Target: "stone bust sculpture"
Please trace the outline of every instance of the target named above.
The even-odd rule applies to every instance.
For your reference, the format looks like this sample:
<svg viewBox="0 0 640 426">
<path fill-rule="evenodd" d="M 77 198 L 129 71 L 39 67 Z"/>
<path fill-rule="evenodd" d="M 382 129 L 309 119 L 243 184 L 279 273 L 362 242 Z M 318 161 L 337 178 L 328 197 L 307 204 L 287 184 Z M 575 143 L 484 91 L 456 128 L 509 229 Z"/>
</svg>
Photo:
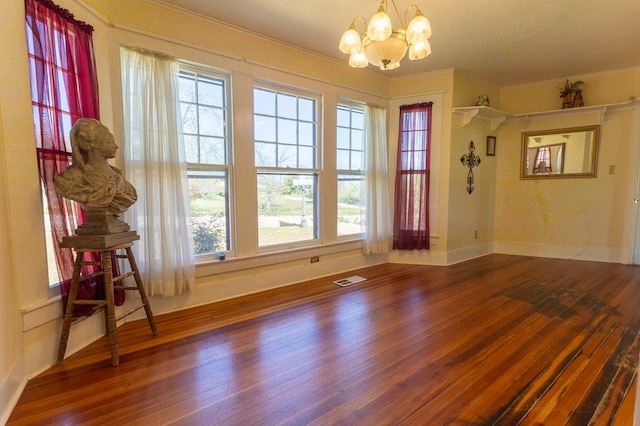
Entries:
<svg viewBox="0 0 640 426">
<path fill-rule="evenodd" d="M 98 233 L 106 234 L 116 232 L 129 231 L 129 226 L 117 219 L 119 215 L 127 210 L 137 199 L 137 194 L 135 189 L 125 178 L 119 169 L 109 164 L 107 159 L 114 158 L 118 148 L 113 135 L 108 128 L 96 119 L 83 118 L 78 120 L 71 130 L 72 163 L 65 172 L 58 174 L 54 177 L 56 191 L 64 197 L 75 201 L 81 204 L 87 213 L 88 220 L 83 229 L 78 228 L 77 233 L 93 234 Z"/>
</svg>

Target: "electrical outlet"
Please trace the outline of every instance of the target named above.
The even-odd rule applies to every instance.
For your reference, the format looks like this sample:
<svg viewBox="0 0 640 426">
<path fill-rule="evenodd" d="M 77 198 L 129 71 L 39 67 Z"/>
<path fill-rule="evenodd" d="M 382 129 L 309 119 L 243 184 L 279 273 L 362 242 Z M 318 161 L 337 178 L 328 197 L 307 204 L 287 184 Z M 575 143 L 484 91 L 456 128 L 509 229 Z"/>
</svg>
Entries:
<svg viewBox="0 0 640 426">
<path fill-rule="evenodd" d="M 310 263 L 315 263 L 319 262 L 319 258 L 318 256 L 314 256 L 310 258 Z"/>
<path fill-rule="evenodd" d="M 478 231 L 476 230 L 474 234 L 474 239 L 477 239 L 478 237 Z"/>
<path fill-rule="evenodd" d="M 609 165 L 609 174 L 614 175 L 616 172 L 616 166 L 614 165 Z"/>
</svg>

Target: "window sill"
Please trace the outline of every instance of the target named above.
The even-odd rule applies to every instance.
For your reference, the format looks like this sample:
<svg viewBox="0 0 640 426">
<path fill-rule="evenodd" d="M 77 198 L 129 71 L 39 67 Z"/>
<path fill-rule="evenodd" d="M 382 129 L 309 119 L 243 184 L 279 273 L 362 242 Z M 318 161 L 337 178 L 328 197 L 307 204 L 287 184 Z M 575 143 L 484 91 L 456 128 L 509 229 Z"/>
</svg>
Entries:
<svg viewBox="0 0 640 426">
<path fill-rule="evenodd" d="M 21 309 L 23 323 L 22 330 L 24 332 L 31 330 L 46 323 L 57 319 L 62 316 L 62 310 L 61 297 L 57 296 L 48 299 L 40 303 L 26 307 Z"/>
<path fill-rule="evenodd" d="M 349 240 L 335 243 L 268 253 L 258 254 L 250 257 L 226 258 L 226 260 L 214 260 L 201 262 L 196 264 L 196 277 L 200 277 L 235 271 L 262 267 L 282 263 L 301 260 L 341 252 L 362 249 L 362 240 Z"/>
</svg>

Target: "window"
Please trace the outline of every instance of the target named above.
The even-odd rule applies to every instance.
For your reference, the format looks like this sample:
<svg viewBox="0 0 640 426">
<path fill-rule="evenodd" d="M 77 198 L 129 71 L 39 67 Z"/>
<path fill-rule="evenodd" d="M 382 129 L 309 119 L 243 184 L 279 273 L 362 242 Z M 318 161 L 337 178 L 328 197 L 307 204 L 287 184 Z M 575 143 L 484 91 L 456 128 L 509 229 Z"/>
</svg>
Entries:
<svg viewBox="0 0 640 426">
<path fill-rule="evenodd" d="M 552 172 L 551 163 L 551 149 L 548 145 L 537 149 L 534 162 L 534 174 L 547 174 Z"/>
<path fill-rule="evenodd" d="M 258 201 L 258 247 L 288 244 L 298 245 L 318 239 L 318 178 L 319 174 L 318 143 L 318 108 L 319 100 L 317 96 L 291 90 L 283 90 L 263 86 L 254 88 L 254 143 Z"/>
<path fill-rule="evenodd" d="M 92 27 L 74 19 L 71 12 L 45 2 L 29 0 L 25 4 L 26 32 L 37 154 L 42 193 L 49 278 L 49 288 L 62 283 L 62 293 L 65 298 L 73 271 L 74 262 L 72 250 L 58 248 L 57 243 L 65 236 L 73 234 L 78 224 L 82 223 L 85 213 L 73 202 L 58 195 L 55 189 L 53 176 L 64 171 L 72 161 L 71 147 L 68 138 L 72 125 L 81 117 L 99 118 L 97 80 L 92 41 Z M 81 284 L 81 292 L 85 295 L 95 294 L 95 280 Z"/>
<path fill-rule="evenodd" d="M 363 233 L 363 206 L 361 200 L 361 193 L 363 189 L 364 175 L 364 155 L 365 151 L 364 132 L 364 109 L 360 106 L 352 106 L 345 104 L 339 104 L 337 108 L 336 165 L 338 174 L 337 189 L 337 221 L 337 230 L 338 236 L 354 235 Z"/>
<path fill-rule="evenodd" d="M 431 110 L 432 102 L 400 106 L 400 121 L 395 190 L 395 202 L 393 248 L 403 250 L 412 250 L 429 249 L 429 191 L 430 169 Z"/>
<path fill-rule="evenodd" d="M 181 64 L 179 88 L 182 120 L 188 175 L 191 215 L 194 237 L 194 250 L 196 255 L 204 255 L 231 250 L 232 232 L 231 218 L 232 194 L 232 163 L 230 126 L 229 92 L 230 80 L 228 76 L 186 65 Z"/>
</svg>

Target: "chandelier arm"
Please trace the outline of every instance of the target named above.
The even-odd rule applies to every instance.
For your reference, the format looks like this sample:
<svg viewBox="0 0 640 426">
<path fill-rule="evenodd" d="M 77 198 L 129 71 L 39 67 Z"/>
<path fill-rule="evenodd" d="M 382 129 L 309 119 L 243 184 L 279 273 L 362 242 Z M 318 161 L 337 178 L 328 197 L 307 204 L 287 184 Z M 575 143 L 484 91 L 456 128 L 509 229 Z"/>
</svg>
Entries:
<svg viewBox="0 0 640 426">
<path fill-rule="evenodd" d="M 406 29 L 407 27 L 406 22 L 405 24 L 406 18 L 406 12 L 405 15 L 405 19 L 403 20 L 395 2 L 395 0 L 391 0 L 392 4 L 398 19 L 403 29 Z"/>
<path fill-rule="evenodd" d="M 365 18 L 361 16 L 356 16 L 353 20 L 351 25 L 352 25 L 355 30 L 357 31 L 357 27 L 356 22 L 359 18 L 363 23 L 364 25 L 364 32 L 365 34 L 366 33 L 367 27 L 367 22 Z M 362 34 L 363 34 L 363 33 L 359 33 Z"/>
<path fill-rule="evenodd" d="M 422 14 L 422 13 L 419 8 L 416 4 L 411 4 L 406 10 L 404 15 L 404 19 L 407 26 L 410 20 L 407 20 L 407 16 L 409 12 L 412 8 L 415 8 L 416 13 L 418 13 Z M 409 29 L 407 28 L 409 27 L 405 26 L 406 29 Z"/>
</svg>

